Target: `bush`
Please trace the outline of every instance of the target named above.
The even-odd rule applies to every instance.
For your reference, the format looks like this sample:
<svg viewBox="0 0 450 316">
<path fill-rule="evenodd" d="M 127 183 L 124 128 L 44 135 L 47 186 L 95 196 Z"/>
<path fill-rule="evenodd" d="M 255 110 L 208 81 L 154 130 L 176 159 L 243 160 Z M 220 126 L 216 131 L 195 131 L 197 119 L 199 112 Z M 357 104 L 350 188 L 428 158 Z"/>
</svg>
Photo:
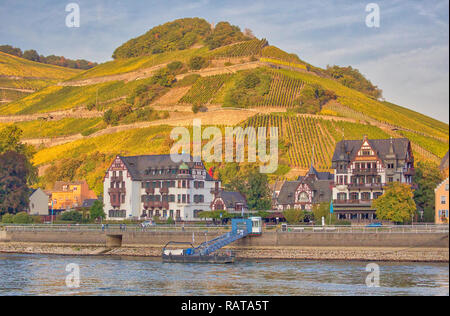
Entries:
<svg viewBox="0 0 450 316">
<path fill-rule="evenodd" d="M 190 69 L 195 70 L 199 70 L 205 67 L 206 67 L 207 62 L 206 59 L 200 56 L 195 56 L 190 59 L 189 64 Z"/>
<path fill-rule="evenodd" d="M 33 223 L 33 219 L 28 213 L 24 212 L 21 212 L 14 215 L 13 219 L 13 223 L 16 224 L 29 224 Z"/>
<path fill-rule="evenodd" d="M 194 112 L 195 114 L 199 112 L 200 108 L 200 105 L 196 104 L 195 103 L 192 107 L 193 114 Z"/>
<path fill-rule="evenodd" d="M 69 212 L 65 212 L 61 215 L 61 219 L 62 221 L 73 222 L 78 223 L 82 221 L 82 215 L 80 212 L 74 211 L 67 211 Z"/>
<path fill-rule="evenodd" d="M 2 216 L 2 223 L 7 224 L 12 224 L 13 222 L 13 217 L 15 217 L 11 214 L 6 214 Z"/>
<path fill-rule="evenodd" d="M 167 220 L 167 224 L 170 225 L 174 225 L 175 223 L 174 219 L 171 217 L 170 216 Z"/>
</svg>

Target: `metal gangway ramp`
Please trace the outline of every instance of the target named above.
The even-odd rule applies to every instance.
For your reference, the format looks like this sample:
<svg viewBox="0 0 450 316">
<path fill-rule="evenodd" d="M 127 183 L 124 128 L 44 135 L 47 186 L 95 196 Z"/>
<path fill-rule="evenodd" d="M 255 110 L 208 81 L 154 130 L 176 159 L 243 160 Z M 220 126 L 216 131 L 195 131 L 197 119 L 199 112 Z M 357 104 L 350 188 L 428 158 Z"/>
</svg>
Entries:
<svg viewBox="0 0 450 316">
<path fill-rule="evenodd" d="M 201 245 L 194 249 L 194 255 L 206 256 L 211 254 L 220 249 L 234 242 L 247 236 L 252 233 L 253 228 L 252 221 L 248 219 L 232 219 L 232 231 L 213 239 L 203 243 Z"/>
</svg>

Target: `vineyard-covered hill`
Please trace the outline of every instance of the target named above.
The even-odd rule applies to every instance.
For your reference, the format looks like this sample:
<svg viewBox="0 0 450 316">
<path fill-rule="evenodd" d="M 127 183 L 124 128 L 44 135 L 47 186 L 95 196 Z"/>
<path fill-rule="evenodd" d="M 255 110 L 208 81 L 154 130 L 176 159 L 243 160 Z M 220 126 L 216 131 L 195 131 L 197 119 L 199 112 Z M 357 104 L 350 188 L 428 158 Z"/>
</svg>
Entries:
<svg viewBox="0 0 450 316">
<path fill-rule="evenodd" d="M 50 65 L 43 64 L 31 61 L 1 52 L 0 53 L 0 104 L 9 102 L 20 99 L 38 90 L 62 80 L 72 77 L 81 72 L 77 70 Z"/>
<path fill-rule="evenodd" d="M 314 151 L 314 160 L 319 169 L 329 170 L 335 144 L 342 139 L 359 139 L 366 135 L 372 138 L 407 137 L 412 141 L 417 160 L 428 160 L 437 163 L 449 149 L 449 125 L 403 107 L 377 99 L 381 91 L 355 69 L 348 67 L 317 68 L 299 58 L 269 44 L 268 40 L 254 38 L 249 30 L 244 32 L 227 22 L 213 26 L 201 19 L 181 19 L 155 28 L 140 37 L 127 42 L 116 50 L 113 60 L 83 72 L 35 63 L 0 53 L 0 95 L 9 100 L 0 105 L 0 129 L 14 121 L 24 131 L 23 138 L 48 138 L 76 136 L 77 141 L 49 148 L 40 148 L 34 161 L 41 166 L 62 162 L 69 157 L 76 159 L 84 155 L 102 154 L 107 159 L 117 154 L 162 153 L 168 150 L 170 126 L 176 126 L 182 117 L 185 122 L 201 116 L 203 125 L 217 124 L 217 117 L 221 118 L 222 125 L 240 121 L 241 126 L 278 126 L 284 145 L 283 164 L 291 168 L 301 169 L 308 168 Z M 57 121 L 51 119 L 53 112 L 65 113 L 65 118 Z M 88 135 L 104 130 L 105 135 L 94 137 Z M 91 169 L 101 168 L 92 160 L 89 165 Z M 36 116 L 48 116 L 47 121 L 37 120 Z M 153 127 L 138 128 L 151 121 Z M 74 116 L 82 111 L 86 116 Z M 232 120 L 227 120 L 226 115 L 233 115 Z"/>
</svg>

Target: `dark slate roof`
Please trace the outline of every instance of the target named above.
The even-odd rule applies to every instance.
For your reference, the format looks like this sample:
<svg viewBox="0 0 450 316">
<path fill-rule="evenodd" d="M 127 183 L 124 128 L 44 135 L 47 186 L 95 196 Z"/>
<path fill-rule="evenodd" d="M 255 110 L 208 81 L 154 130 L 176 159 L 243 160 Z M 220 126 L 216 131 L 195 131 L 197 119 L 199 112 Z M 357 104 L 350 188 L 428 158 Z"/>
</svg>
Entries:
<svg viewBox="0 0 450 316">
<path fill-rule="evenodd" d="M 396 159 L 406 159 L 410 144 L 410 141 L 406 138 L 397 138 L 395 139 L 368 139 L 370 146 L 375 150 L 377 155 L 384 161 L 388 158 L 387 156 L 391 155 L 391 145 Z M 363 144 L 363 140 L 344 140 L 339 142 L 336 146 L 333 156 L 332 160 L 333 162 L 341 160 L 342 156 L 346 161 L 352 161 Z"/>
<path fill-rule="evenodd" d="M 304 181 L 302 180 L 308 177 L 308 176 L 312 176 L 319 180 L 334 180 L 334 176 L 332 173 L 328 172 L 318 172 L 314 167 L 312 165 L 306 176 L 299 176 L 297 180 L 300 181 Z"/>
<path fill-rule="evenodd" d="M 99 201 L 96 199 L 86 199 L 82 204 L 82 206 L 80 207 L 85 208 L 91 208 L 95 202 L 95 201 Z"/>
<path fill-rule="evenodd" d="M 449 152 L 447 152 L 445 156 L 443 158 L 441 162 L 440 167 L 441 170 L 445 170 L 449 168 Z"/>
<path fill-rule="evenodd" d="M 313 200 L 314 204 L 318 203 L 327 202 L 331 201 L 332 195 L 331 185 L 334 180 L 334 175 L 328 172 L 319 172 L 312 166 L 306 176 L 300 176 L 297 181 L 285 182 L 282 188 L 278 197 L 278 204 L 285 205 L 294 205 L 295 201 L 295 193 L 297 189 L 300 184 L 307 184 L 311 190 L 315 192 Z"/>
<path fill-rule="evenodd" d="M 302 181 L 286 181 L 283 186 L 279 194 L 278 199 L 278 203 L 283 205 L 294 204 L 295 202 L 295 193 L 297 188 L 301 182 Z"/>
<path fill-rule="evenodd" d="M 190 169 L 194 167 L 195 163 L 193 162 L 173 162 L 170 155 L 143 155 L 139 156 L 120 156 L 121 159 L 130 173 L 132 179 L 137 181 L 157 179 L 162 180 L 179 178 L 180 174 L 157 174 L 155 175 L 145 172 L 149 169 L 179 169 L 186 166 Z M 214 179 L 210 176 L 206 170 L 206 181 L 214 181 Z M 193 161 L 192 156 L 188 155 L 184 155 L 186 156 L 184 160 Z M 192 175 L 185 175 L 189 179 Z"/>
<path fill-rule="evenodd" d="M 244 205 L 245 207 L 247 206 L 247 202 L 245 197 L 240 193 L 239 192 L 221 191 L 218 197 L 220 197 L 223 201 L 227 208 L 234 208 L 236 205 L 236 203 L 240 203 Z"/>
</svg>

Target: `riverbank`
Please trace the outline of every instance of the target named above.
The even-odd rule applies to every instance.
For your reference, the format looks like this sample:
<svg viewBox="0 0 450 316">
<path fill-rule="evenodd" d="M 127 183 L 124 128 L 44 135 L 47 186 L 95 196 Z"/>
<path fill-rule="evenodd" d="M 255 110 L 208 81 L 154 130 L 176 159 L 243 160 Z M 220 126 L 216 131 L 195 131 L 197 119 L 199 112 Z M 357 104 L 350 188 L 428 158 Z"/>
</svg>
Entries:
<svg viewBox="0 0 450 316">
<path fill-rule="evenodd" d="M 401 262 L 424 262 L 449 263 L 449 248 L 415 248 L 393 247 L 295 247 L 254 247 L 250 248 L 242 247 L 228 247 L 226 248 L 234 251 L 237 259 L 276 259 L 299 260 L 333 260 L 356 261 L 378 261 Z M 56 244 L 12 242 L 0 243 L 0 253 L 30 254 L 53 255 L 88 256 L 119 256 L 142 257 L 160 257 L 161 253 L 162 247 L 157 245 L 125 245 L 119 248 L 108 248 L 101 244 L 94 245 L 76 244 Z"/>
</svg>

